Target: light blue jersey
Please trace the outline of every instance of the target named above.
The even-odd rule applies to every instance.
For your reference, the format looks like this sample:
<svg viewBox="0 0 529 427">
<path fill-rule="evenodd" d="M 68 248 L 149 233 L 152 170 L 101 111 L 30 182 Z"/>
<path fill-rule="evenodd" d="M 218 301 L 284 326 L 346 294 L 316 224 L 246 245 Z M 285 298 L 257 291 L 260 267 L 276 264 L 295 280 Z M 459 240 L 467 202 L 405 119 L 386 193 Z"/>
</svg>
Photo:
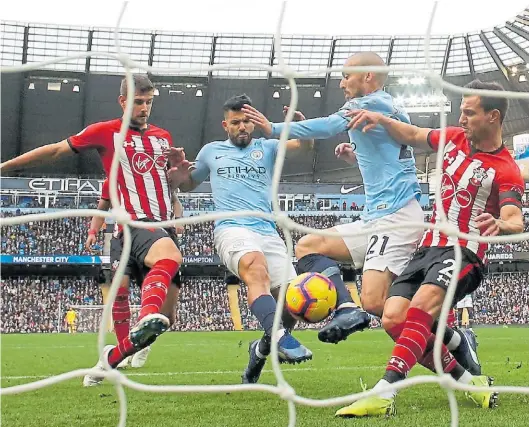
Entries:
<svg viewBox="0 0 529 427">
<path fill-rule="evenodd" d="M 196 182 L 202 182 L 210 175 L 212 194 L 217 211 L 228 212 L 237 212 L 245 210 L 252 210 L 267 213 L 271 213 L 271 188 L 273 172 L 279 141 L 272 139 L 253 139 L 247 147 L 243 148 L 237 147 L 228 140 L 211 142 L 204 146 L 197 155 L 195 169 L 190 176 Z M 215 230 L 231 227 L 243 227 L 264 235 L 277 235 L 275 222 L 257 217 L 240 217 L 215 221 Z"/>
<path fill-rule="evenodd" d="M 355 152 L 365 188 L 366 203 L 363 215 L 363 220 L 371 220 L 394 213 L 403 207 L 413 198 L 420 199 L 421 193 L 415 170 L 415 161 L 412 147 L 400 144 L 393 139 L 381 125 L 364 134 L 359 130 L 349 130 L 349 136 L 351 143 L 355 148 Z M 307 138 L 324 139 L 329 138 L 347 130 L 347 125 L 350 119 L 344 115 L 348 110 L 363 109 L 383 114 L 406 123 L 410 123 L 409 115 L 396 107 L 393 98 L 382 89 L 360 98 L 354 98 L 347 102 L 338 112 L 327 117 L 311 119 L 290 124 L 289 138 L 309 139 Z M 275 122 L 272 126 L 272 137 L 278 137 L 286 124 Z"/>
</svg>

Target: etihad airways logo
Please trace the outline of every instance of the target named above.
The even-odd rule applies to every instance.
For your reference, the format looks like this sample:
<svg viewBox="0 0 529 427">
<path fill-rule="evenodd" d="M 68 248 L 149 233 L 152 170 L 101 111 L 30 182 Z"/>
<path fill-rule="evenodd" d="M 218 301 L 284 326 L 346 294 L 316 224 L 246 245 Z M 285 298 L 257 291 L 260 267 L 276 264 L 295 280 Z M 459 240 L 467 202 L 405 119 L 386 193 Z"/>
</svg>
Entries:
<svg viewBox="0 0 529 427">
<path fill-rule="evenodd" d="M 217 176 L 225 178 L 258 178 L 262 174 L 266 174 L 266 167 L 242 166 L 229 166 L 227 167 L 222 167 L 217 169 Z"/>
</svg>

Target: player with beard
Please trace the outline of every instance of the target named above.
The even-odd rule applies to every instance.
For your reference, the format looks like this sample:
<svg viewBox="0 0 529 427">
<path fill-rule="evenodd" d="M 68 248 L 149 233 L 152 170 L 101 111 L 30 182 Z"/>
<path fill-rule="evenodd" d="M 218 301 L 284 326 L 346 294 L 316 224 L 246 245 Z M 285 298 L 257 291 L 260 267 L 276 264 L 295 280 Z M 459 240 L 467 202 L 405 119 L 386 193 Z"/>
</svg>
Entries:
<svg viewBox="0 0 529 427">
<path fill-rule="evenodd" d="M 170 305 L 175 306 L 177 293 L 170 290 L 170 284 L 180 268 L 182 256 L 175 242 L 174 229 L 155 228 L 155 223 L 172 219 L 171 198 L 172 190 L 167 179 L 166 172 L 168 163 L 174 166 L 186 159 L 182 148 L 169 151 L 172 146 L 172 137 L 168 131 L 148 123 L 154 99 L 154 85 L 146 75 L 133 75 L 135 91 L 132 100 L 127 97 L 127 79 L 122 79 L 118 100 L 123 113 L 129 104 L 133 104 L 130 124 L 121 147 L 116 147 L 114 142 L 122 127 L 122 117 L 92 124 L 78 133 L 58 142 L 42 146 L 1 164 L 0 171 L 4 174 L 8 171 L 25 169 L 57 160 L 90 149 L 98 151 L 105 173 L 109 176 L 113 156 L 117 155 L 119 159 L 117 179 L 123 207 L 133 220 L 153 223 L 153 229 L 131 227 L 131 250 L 126 270 L 136 268 L 141 271 L 143 279 L 141 287 L 141 307 L 137 323 L 117 346 L 106 345 L 95 368 L 103 370 L 105 359 L 112 368 L 116 367 L 122 360 L 153 343 L 157 337 L 169 328 L 171 322 L 161 311 L 162 304 L 169 298 L 176 299 Z M 100 384 L 104 378 L 96 375 L 86 375 L 82 384 L 89 386 Z M 122 231 L 118 236 L 123 244 Z"/>
<path fill-rule="evenodd" d="M 295 250 L 298 261 L 298 272 L 316 272 L 326 275 L 335 285 L 338 296 L 337 308 L 332 319 L 318 333 L 319 341 L 333 343 L 344 340 L 351 334 L 369 326 L 370 318 L 366 311 L 381 318 L 391 282 L 403 272 L 410 261 L 422 234 L 422 230 L 397 228 L 376 233 L 374 228 L 392 226 L 406 221 L 423 222 L 424 214 L 419 203 L 421 191 L 416 174 L 413 147 L 395 140 L 390 133 L 380 127 L 368 133 L 348 127 L 350 119 L 348 115 L 352 110 L 361 109 L 379 113 L 405 123 L 411 123 L 408 114 L 397 106 L 391 96 L 383 90 L 388 72 L 345 72 L 339 84 L 347 101 L 339 111 L 328 116 L 290 123 L 289 134 L 291 138 L 311 138 L 326 139 L 348 130 L 351 143 L 338 144 L 335 151 L 337 157 L 349 163 L 357 162 L 365 188 L 366 204 L 361 220 L 332 227 L 327 230 L 334 233 L 336 237 L 308 234 L 300 239 Z M 448 328 L 443 340 L 463 366 L 474 374 L 480 374 L 481 368 L 475 355 L 476 343 L 472 332 L 468 335 Z M 361 298 L 362 308 L 356 306 L 341 276 L 338 262 L 354 263 L 357 268 L 363 266 Z M 277 137 L 285 127 L 285 123 L 272 123 L 261 113 L 251 106 L 245 106 L 242 111 L 267 135 Z M 385 66 L 384 60 L 374 52 L 361 52 L 350 56 L 343 66 Z M 370 231 L 369 235 L 360 235 L 364 230 Z M 437 330 L 435 323 L 431 330 Z"/>
<path fill-rule="evenodd" d="M 455 245 L 460 245 L 462 261 L 452 305 L 478 289 L 483 279 L 489 245 L 428 228 L 424 233 L 418 249 L 402 274 L 393 282 L 383 311 L 382 326 L 396 342 L 382 379 L 375 385 L 376 395 L 359 400 L 337 412 L 338 416 L 357 417 L 395 414 L 396 390 L 380 391 L 386 386 L 403 380 L 420 360 L 430 359 L 433 364 L 432 351 L 435 335 L 431 332 L 434 321 L 439 317 L 455 267 Z M 507 112 L 508 102 L 506 98 L 464 94 L 460 108 L 459 127 L 446 127 L 446 142 L 443 152 L 437 154 L 443 156 L 441 184 L 445 192 L 441 200 L 448 223 L 461 232 L 475 237 L 517 234 L 523 232 L 524 225 L 521 200 L 524 192 L 524 184 L 521 174 L 502 139 L 502 124 Z M 348 112 L 352 119 L 349 125 L 369 134 L 383 127 L 397 142 L 438 152 L 442 130 L 421 128 L 398 121 L 379 113 L 362 110 Z M 460 383 L 487 387 L 493 380 L 483 375 L 474 375 L 459 364 L 448 346 L 442 345 L 441 362 L 444 372 Z M 496 406 L 497 396 L 492 391 L 478 392 L 466 392 L 467 398 L 483 409 Z M 503 91 L 503 87 L 497 83 L 475 80 L 464 87 L 471 89 Z M 433 209 L 432 224 L 442 224 L 437 203 Z"/>
<path fill-rule="evenodd" d="M 222 125 L 228 136 L 225 141 L 216 141 L 205 145 L 198 154 L 194 166 L 184 162 L 180 167 L 171 169 L 169 174 L 173 187 L 179 187 L 181 191 L 190 191 L 210 176 L 213 197 L 217 212 L 236 212 L 248 210 L 271 213 L 271 185 L 279 143 L 278 139 L 253 138 L 254 125 L 241 110 L 244 104 L 251 105 L 251 99 L 244 94 L 230 98 L 224 105 L 224 118 Z M 228 269 L 248 286 L 248 302 L 251 312 L 255 315 L 265 332 L 262 339 L 251 342 L 249 347 L 250 361 L 242 377 L 243 383 L 256 383 L 270 351 L 271 333 L 277 304 L 272 294 L 277 292 L 284 279 L 290 280 L 298 276 L 291 262 L 287 266 L 288 254 L 285 244 L 277 232 L 274 221 L 252 216 L 241 218 L 229 218 L 216 221 L 214 233 L 215 247 L 222 261 Z M 289 329 L 295 324 L 290 317 L 280 327 L 278 335 L 278 350 L 281 363 L 299 363 L 312 358 L 312 353 L 292 336 Z M 312 149 L 313 141 L 293 140 L 287 141 L 287 153 Z M 296 112 L 296 120 L 304 119 L 301 113 Z"/>
</svg>

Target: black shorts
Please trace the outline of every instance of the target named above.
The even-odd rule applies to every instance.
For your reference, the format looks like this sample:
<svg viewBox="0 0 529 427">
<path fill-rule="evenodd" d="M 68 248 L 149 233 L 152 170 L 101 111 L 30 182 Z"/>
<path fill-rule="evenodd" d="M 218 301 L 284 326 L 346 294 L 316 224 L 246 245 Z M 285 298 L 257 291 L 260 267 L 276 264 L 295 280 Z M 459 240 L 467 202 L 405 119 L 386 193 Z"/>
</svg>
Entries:
<svg viewBox="0 0 529 427">
<path fill-rule="evenodd" d="M 178 248 L 175 230 L 171 228 L 166 229 L 156 228 L 145 229 L 141 228 L 131 227 L 131 249 L 129 258 L 125 270 L 125 274 L 136 281 L 136 283 L 141 284 L 150 269 L 144 265 L 144 260 L 153 244 L 160 239 L 166 237 L 170 237 Z M 121 256 L 123 244 L 123 232 L 120 232 L 117 237 L 112 237 L 111 242 L 110 254 L 111 270 L 114 273 L 119 265 L 119 260 Z M 180 288 L 180 272 L 178 272 L 173 279 L 173 283 Z"/>
<path fill-rule="evenodd" d="M 455 252 L 453 247 L 429 247 L 427 248 L 420 248 L 414 255 L 412 259 L 404 271 L 393 283 L 390 289 L 388 298 L 394 296 L 399 296 L 411 300 L 421 286 L 425 284 L 431 284 L 436 285 L 446 290 L 450 282 L 454 268 L 455 262 Z M 452 304 L 456 303 L 466 295 L 471 293 L 476 290 L 483 280 L 483 264 L 473 252 L 466 248 L 462 247 L 462 264 L 457 287 Z"/>
</svg>

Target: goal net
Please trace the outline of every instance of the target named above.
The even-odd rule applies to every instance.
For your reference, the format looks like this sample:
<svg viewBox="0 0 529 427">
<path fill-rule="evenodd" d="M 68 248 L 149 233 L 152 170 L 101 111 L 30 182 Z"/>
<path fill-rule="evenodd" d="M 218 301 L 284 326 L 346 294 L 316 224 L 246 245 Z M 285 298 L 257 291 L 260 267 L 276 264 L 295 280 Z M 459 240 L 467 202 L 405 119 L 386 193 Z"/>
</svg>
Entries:
<svg viewBox="0 0 529 427">
<path fill-rule="evenodd" d="M 102 324 L 103 313 L 105 306 L 103 305 L 74 305 L 70 307 L 77 313 L 76 322 L 76 329 L 78 333 L 94 332 L 98 332 L 100 327 Z M 130 308 L 131 313 L 130 322 L 131 324 L 135 324 L 141 307 L 137 305 L 131 305 Z M 106 332 L 113 332 L 113 320 L 111 317 L 105 327 L 103 324 L 103 326 Z"/>
<path fill-rule="evenodd" d="M 146 392 L 201 393 L 219 393 L 259 391 L 271 393 L 287 401 L 289 410 L 288 427 L 296 426 L 296 404 L 320 407 L 348 404 L 360 398 L 374 395 L 373 390 L 329 399 L 312 399 L 299 396 L 284 378 L 278 361 L 276 340 L 273 339 L 271 360 L 277 385 L 253 384 L 238 385 L 162 386 L 140 384 L 119 372 L 108 369 L 103 375 L 115 384 L 120 404 L 119 427 L 126 426 L 127 409 L 125 387 Z M 335 67 L 304 71 L 294 71 L 285 61 L 282 50 L 281 29 L 286 4 L 284 3 L 280 15 L 274 40 L 274 49 L 278 62 L 277 66 L 260 65 L 249 63 L 209 66 L 209 72 L 224 69 L 237 69 L 264 70 L 271 74 L 278 73 L 286 80 L 291 90 L 290 108 L 284 122 L 291 123 L 298 101 L 296 77 L 310 77 L 319 73 L 366 71 L 396 71 L 424 76 L 435 89 L 443 89 L 459 94 L 473 93 L 478 95 L 501 96 L 511 99 L 529 100 L 529 93 L 507 91 L 500 94 L 490 91 L 465 89 L 447 82 L 434 70 L 429 49 L 431 30 L 435 13 L 435 4 L 428 26 L 424 45 L 427 69 L 422 71 L 411 67 Z M 91 217 L 95 215 L 110 217 L 124 226 L 124 245 L 121 259 L 110 289 L 107 305 L 92 309 L 81 307 L 80 321 L 90 330 L 98 330 L 98 350 L 101 355 L 105 342 L 105 336 L 111 321 L 111 307 L 118 290 L 130 252 L 131 242 L 130 227 L 152 228 L 155 224 L 132 221 L 129 215 L 121 209 L 117 191 L 118 156 L 114 156 L 110 176 L 110 192 L 113 209 L 109 213 L 92 209 L 67 210 L 59 212 L 29 215 L 1 219 L 1 225 L 12 225 L 39 220 L 47 220 L 65 217 Z M 529 394 L 529 387 L 494 386 L 490 389 L 462 384 L 443 374 L 441 362 L 441 346 L 450 305 L 456 290 L 456 283 L 461 267 L 461 249 L 458 244 L 455 248 L 455 267 L 440 317 L 434 349 L 435 364 L 438 375 L 416 376 L 389 386 L 385 390 L 381 388 L 378 392 L 407 388 L 419 384 L 435 383 L 444 389 L 448 395 L 452 427 L 458 426 L 458 409 L 454 390 L 511 392 Z M 210 221 L 226 218 L 253 216 L 273 220 L 283 231 L 290 257 L 293 253 L 292 231 L 329 236 L 328 232 L 303 226 L 282 214 L 279 203 L 278 190 L 286 153 L 288 125 L 281 134 L 273 178 L 272 193 L 273 214 L 245 211 L 234 213 L 215 213 L 159 223 L 155 226 L 164 227 Z M 133 61 L 130 56 L 121 52 L 119 40 L 120 23 L 126 8 L 125 3 L 118 19 L 115 31 L 115 53 L 93 51 L 15 67 L 2 67 L 2 73 L 25 72 L 42 68 L 53 63 L 73 60 L 87 56 L 113 58 L 119 60 L 125 68 L 127 81 L 127 99 L 133 99 L 135 91 L 131 70 L 154 71 L 153 67 L 149 67 Z M 463 234 L 448 222 L 442 208 L 440 186 L 441 180 L 442 156 L 437 156 L 435 201 L 440 210 L 441 225 L 422 223 L 404 223 L 390 228 L 401 228 L 438 229 L 448 235 L 463 237 L 473 241 L 493 243 L 517 242 L 529 239 L 529 233 L 512 236 L 481 237 L 477 238 Z M 80 369 L 32 383 L 2 388 L 1 395 L 15 394 L 40 389 L 65 380 L 90 374 L 102 375 L 90 369 Z M 115 148 L 121 147 L 130 122 L 133 103 L 127 103 L 120 133 L 115 140 Z M 180 74 L 185 75 L 195 69 L 156 68 L 156 73 Z M 439 100 L 441 129 L 447 127 L 444 101 Z M 274 320 L 273 335 L 277 334 L 282 310 L 277 310 Z M 281 288 L 277 306 L 283 306 L 286 290 L 286 285 Z M 382 227 L 365 231 L 361 234 L 379 233 L 387 230 L 391 227 Z M 443 131 L 439 148 L 440 153 L 445 149 L 445 135 Z M 287 276 L 282 282 L 287 284 Z"/>
</svg>

